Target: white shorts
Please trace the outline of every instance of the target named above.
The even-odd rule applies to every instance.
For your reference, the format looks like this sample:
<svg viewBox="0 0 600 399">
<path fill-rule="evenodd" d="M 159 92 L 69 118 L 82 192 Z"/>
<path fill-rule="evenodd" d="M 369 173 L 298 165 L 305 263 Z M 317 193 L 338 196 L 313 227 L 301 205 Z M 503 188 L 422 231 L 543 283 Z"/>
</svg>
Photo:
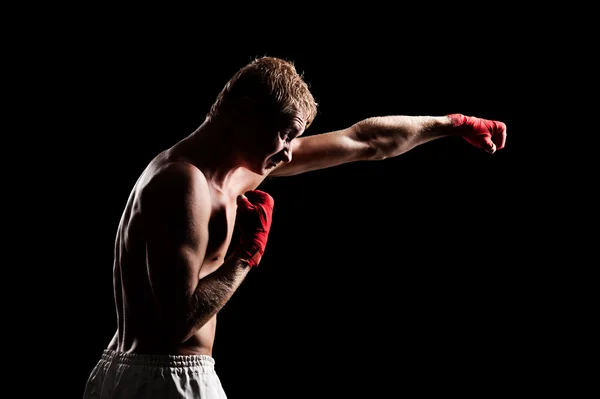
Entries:
<svg viewBox="0 0 600 399">
<path fill-rule="evenodd" d="M 206 355 L 145 355 L 121 353 L 105 349 L 99 361 L 91 372 L 86 384 L 83 399 L 119 399 L 154 398 L 169 399 L 173 398 L 200 399 L 226 399 L 226 395 L 214 368 L 214 359 Z"/>
</svg>

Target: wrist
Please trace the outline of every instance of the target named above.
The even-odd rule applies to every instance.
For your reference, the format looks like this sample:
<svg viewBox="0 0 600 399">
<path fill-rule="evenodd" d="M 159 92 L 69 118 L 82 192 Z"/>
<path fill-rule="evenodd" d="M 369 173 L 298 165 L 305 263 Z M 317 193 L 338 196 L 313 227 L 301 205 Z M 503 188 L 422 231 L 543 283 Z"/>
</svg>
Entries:
<svg viewBox="0 0 600 399">
<path fill-rule="evenodd" d="M 460 128 L 464 126 L 468 119 L 465 115 L 458 113 L 451 114 L 445 115 L 449 121 L 448 129 L 450 136 L 463 136 L 464 131 Z"/>
<path fill-rule="evenodd" d="M 249 266 L 253 267 L 258 265 L 264 253 L 265 246 L 267 241 L 267 232 L 257 232 L 250 237 L 242 238 L 236 252 L 236 256 L 241 260 L 247 262 Z"/>
<path fill-rule="evenodd" d="M 452 114 L 445 115 L 450 121 L 452 127 L 458 127 L 462 125 L 466 122 L 466 116 L 462 114 L 456 113 Z"/>
</svg>

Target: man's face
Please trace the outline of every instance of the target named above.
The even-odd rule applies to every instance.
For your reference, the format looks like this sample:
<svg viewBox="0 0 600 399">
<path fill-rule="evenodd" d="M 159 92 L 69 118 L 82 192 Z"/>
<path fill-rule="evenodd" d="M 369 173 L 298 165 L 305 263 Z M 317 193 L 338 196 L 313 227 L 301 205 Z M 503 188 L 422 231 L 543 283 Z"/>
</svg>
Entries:
<svg viewBox="0 0 600 399">
<path fill-rule="evenodd" d="M 254 171 L 262 175 L 266 174 L 282 162 L 289 163 L 292 159 L 292 146 L 293 140 L 300 136 L 305 131 L 305 122 L 300 112 L 292 114 L 280 115 L 262 124 L 263 128 L 256 134 L 256 139 L 252 145 L 252 151 L 256 155 L 255 162 Z"/>
</svg>

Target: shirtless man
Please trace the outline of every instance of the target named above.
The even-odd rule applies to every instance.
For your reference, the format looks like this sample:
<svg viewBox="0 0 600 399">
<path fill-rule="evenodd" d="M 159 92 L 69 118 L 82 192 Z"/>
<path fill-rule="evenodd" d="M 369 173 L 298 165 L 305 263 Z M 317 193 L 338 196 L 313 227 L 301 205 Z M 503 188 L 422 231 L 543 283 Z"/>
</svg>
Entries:
<svg viewBox="0 0 600 399">
<path fill-rule="evenodd" d="M 89 376 L 83 398 L 226 398 L 215 369 L 212 354 L 217 315 L 252 269 L 259 264 L 267 242 L 274 202 L 270 195 L 257 189 L 266 176 L 287 176 L 362 160 L 379 160 L 400 155 L 417 146 L 438 138 L 450 136 L 462 137 L 469 143 L 490 153 L 503 148 L 506 140 L 505 123 L 456 114 L 441 116 L 388 116 L 368 118 L 342 130 L 305 137 L 300 137 L 316 116 L 317 106 L 306 84 L 290 62 L 272 57 L 263 57 L 254 60 L 237 72 L 220 93 L 203 123 L 193 133 L 156 156 L 142 173 L 132 190 L 118 227 L 114 256 L 114 290 L 117 318 L 117 331 Z M 240 237 L 232 242 L 236 226 Z"/>
</svg>

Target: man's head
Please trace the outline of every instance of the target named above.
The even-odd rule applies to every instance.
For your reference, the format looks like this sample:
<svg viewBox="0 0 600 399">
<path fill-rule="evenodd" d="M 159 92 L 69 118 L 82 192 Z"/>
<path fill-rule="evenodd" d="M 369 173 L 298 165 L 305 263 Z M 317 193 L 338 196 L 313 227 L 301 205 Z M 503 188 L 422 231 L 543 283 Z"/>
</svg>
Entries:
<svg viewBox="0 0 600 399">
<path fill-rule="evenodd" d="M 281 162 L 289 162 L 292 157 L 292 141 L 304 132 L 317 115 L 317 104 L 306 83 L 291 62 L 276 57 L 262 57 L 255 59 L 235 73 L 219 94 L 207 115 L 207 119 L 225 121 L 236 126 L 236 130 L 244 133 L 236 139 L 241 143 L 248 168 L 261 175 Z"/>
</svg>

